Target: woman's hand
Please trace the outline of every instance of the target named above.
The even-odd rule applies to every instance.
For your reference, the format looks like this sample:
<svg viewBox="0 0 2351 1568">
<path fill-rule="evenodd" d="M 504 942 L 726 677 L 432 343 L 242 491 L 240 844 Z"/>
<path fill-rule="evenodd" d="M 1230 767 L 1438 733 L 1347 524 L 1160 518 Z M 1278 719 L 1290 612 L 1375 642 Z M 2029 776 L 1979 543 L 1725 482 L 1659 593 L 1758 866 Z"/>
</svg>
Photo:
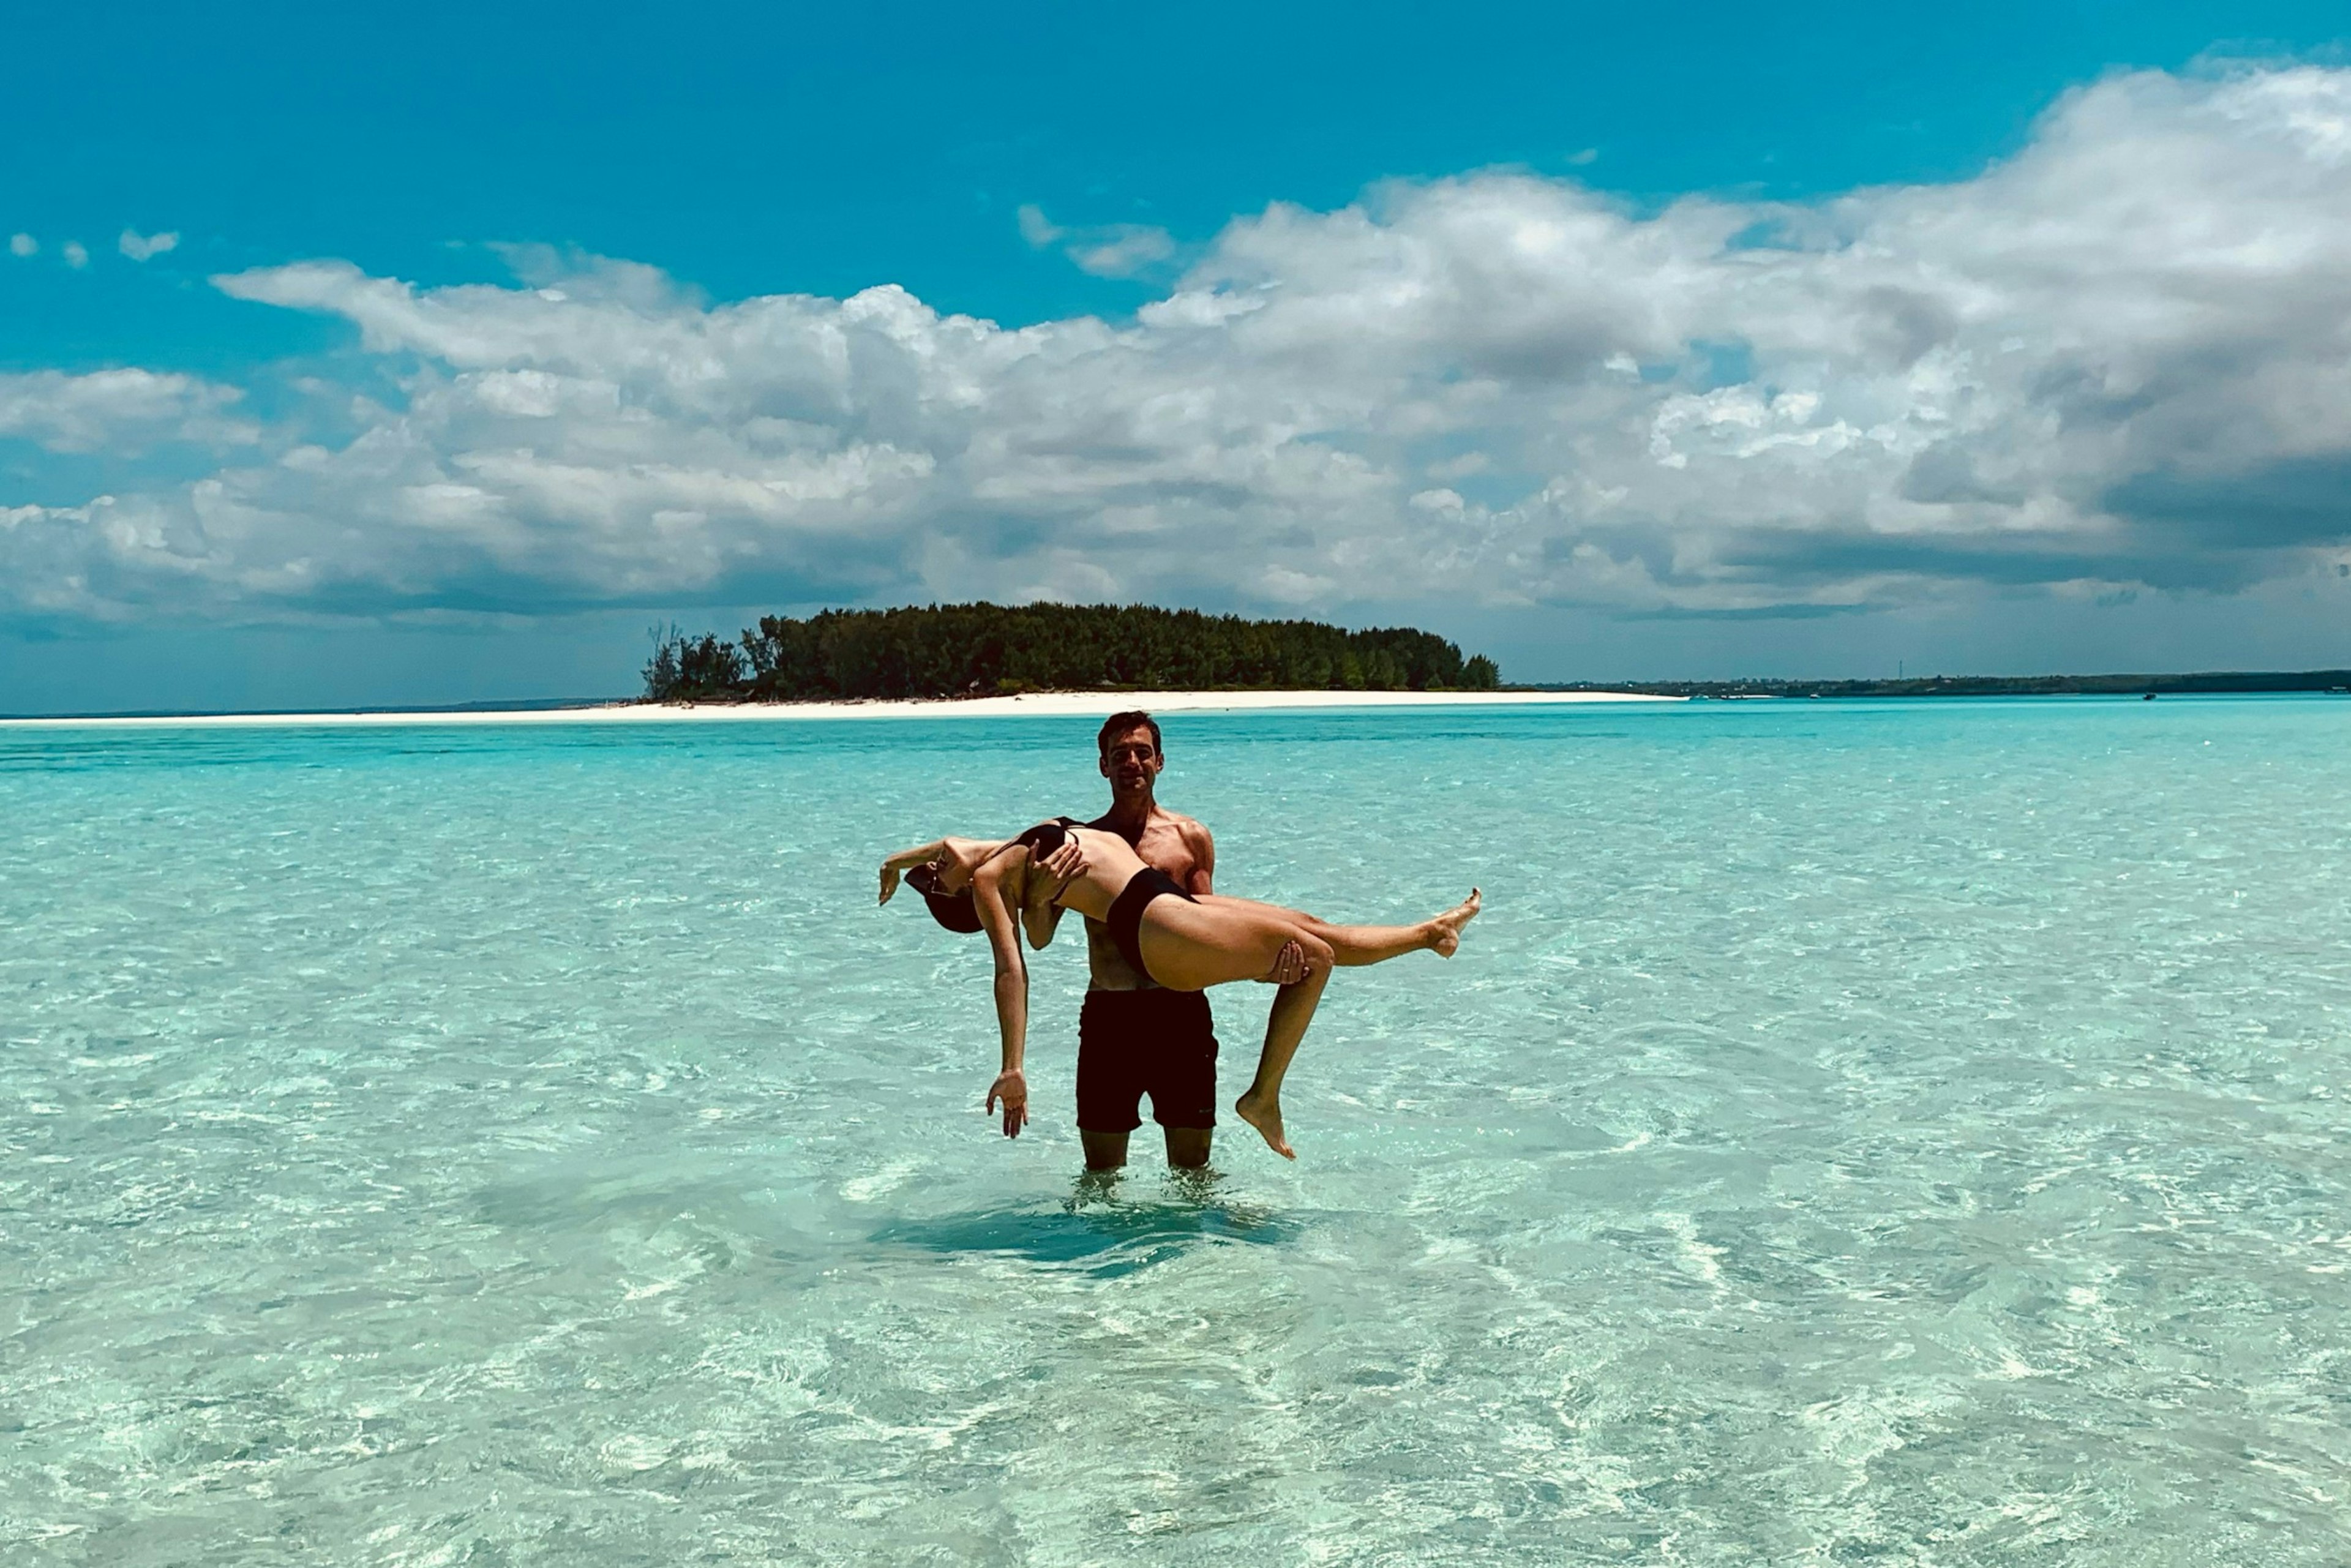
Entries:
<svg viewBox="0 0 2351 1568">
<path fill-rule="evenodd" d="M 985 1107 L 987 1113 L 994 1113 L 1000 1097 L 1003 1104 L 1003 1128 L 1007 1138 L 1016 1137 L 1028 1119 L 1028 1090 L 1024 1074 L 1019 1069 L 1008 1069 L 999 1073 L 989 1088 Z"/>
<path fill-rule="evenodd" d="M 896 891 L 903 874 L 907 869 L 925 863 L 935 863 L 951 852 L 951 847 L 945 840 L 901 851 L 884 859 L 880 868 L 879 903 L 886 904 Z"/>
</svg>

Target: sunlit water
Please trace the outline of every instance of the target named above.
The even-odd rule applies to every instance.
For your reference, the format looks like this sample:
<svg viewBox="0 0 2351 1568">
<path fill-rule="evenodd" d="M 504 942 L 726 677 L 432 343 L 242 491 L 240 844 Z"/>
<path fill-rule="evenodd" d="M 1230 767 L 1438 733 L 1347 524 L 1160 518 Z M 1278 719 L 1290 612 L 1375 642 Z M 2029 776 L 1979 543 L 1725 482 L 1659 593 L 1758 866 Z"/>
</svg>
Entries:
<svg viewBox="0 0 2351 1568">
<path fill-rule="evenodd" d="M 1351 917 L 1417 917 L 1481 883 L 1490 902 L 1461 954 L 1338 976 L 1290 1081 L 1291 1167 L 1227 1118 L 1210 1181 L 1185 1186 L 1147 1157 L 1108 1194 L 1080 1186 L 1071 1080 L 1082 943 L 1039 957 L 1034 1125 L 1008 1145 L 979 1110 L 995 1056 L 984 948 L 871 896 L 878 854 L 940 830 L 1001 831 L 1100 801 L 1088 724 L 1050 721 L 0 734 L 0 1556 L 57 1563 L 2338 1563 L 2351 1556 L 2351 1176 L 2342 1151 L 2351 1016 L 2351 700 L 1690 705 L 1679 709 L 1180 718 L 1163 795 L 1216 829 L 1221 887 Z M 1226 1103 L 1242 1085 L 1270 991 L 1219 991 Z"/>
</svg>

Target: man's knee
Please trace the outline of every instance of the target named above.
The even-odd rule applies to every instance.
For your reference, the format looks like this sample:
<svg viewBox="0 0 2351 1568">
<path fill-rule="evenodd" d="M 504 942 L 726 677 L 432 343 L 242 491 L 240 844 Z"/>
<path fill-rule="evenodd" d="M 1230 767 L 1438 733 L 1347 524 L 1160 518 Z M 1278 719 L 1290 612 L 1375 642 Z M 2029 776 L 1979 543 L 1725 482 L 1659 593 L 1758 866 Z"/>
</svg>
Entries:
<svg viewBox="0 0 2351 1568">
<path fill-rule="evenodd" d="M 1129 1134 L 1123 1132 L 1114 1133 L 1096 1132 L 1081 1129 L 1081 1139 L 1087 1168 L 1098 1170 L 1122 1167 L 1127 1163 Z"/>
</svg>

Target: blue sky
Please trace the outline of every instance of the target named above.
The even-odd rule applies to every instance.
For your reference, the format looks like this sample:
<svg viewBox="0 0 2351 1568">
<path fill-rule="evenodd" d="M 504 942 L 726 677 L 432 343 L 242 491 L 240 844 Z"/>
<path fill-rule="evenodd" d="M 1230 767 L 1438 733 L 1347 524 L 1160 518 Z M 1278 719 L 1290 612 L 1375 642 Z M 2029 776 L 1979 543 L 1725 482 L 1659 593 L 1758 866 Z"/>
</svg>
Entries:
<svg viewBox="0 0 2351 1568">
<path fill-rule="evenodd" d="M 1 143 L 0 350 L 0 501 L 14 522 L 0 599 L 0 710 L 332 705 L 624 691 L 652 619 L 718 625 L 759 609 L 977 594 L 1137 598 L 1357 620 L 1411 617 L 1499 652 L 1520 679 L 1700 674 L 2346 664 L 2335 515 L 2351 497 L 2351 442 L 2316 426 L 2333 352 L 2244 302 L 2263 293 L 2322 316 L 2341 302 L 2339 7 L 2103 5 L 1791 15 L 1748 7 L 1362 6 L 899 8 L 411 6 L 392 16 L 281 5 L 20 16 L 0 69 L 16 132 Z M 2045 244 L 2046 214 L 2110 201 L 2111 254 Z M 2213 225 L 2280 236 L 2267 252 L 2176 258 Z M 1483 266 L 1499 234 L 1536 246 L 1507 278 Z M 2177 401 L 2206 373 L 2236 388 L 2224 411 Z M 778 295 L 847 310 L 729 311 Z M 2071 311 L 2140 289 L 2145 310 Z M 2050 390 L 2098 383 L 2096 409 Z"/>
</svg>

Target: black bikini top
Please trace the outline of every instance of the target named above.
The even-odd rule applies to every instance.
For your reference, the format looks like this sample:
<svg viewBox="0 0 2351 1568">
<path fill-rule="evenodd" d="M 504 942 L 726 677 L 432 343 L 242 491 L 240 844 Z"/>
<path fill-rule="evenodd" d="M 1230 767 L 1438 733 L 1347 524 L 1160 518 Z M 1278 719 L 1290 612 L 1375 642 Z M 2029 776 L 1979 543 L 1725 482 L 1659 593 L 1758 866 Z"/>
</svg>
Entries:
<svg viewBox="0 0 2351 1568">
<path fill-rule="evenodd" d="M 1038 824 L 1017 837 L 1013 841 L 1028 848 L 1033 859 L 1050 854 L 1065 842 L 1069 830 L 1084 826 L 1079 821 L 1064 816 L 1049 822 Z"/>
<path fill-rule="evenodd" d="M 1061 816 L 1050 822 L 1038 824 L 1017 837 L 1013 841 L 1029 847 L 1035 857 L 1049 854 L 1059 848 L 1065 840 L 1069 830 L 1092 826 L 1076 819 Z M 1098 830 L 1113 831 L 1132 848 L 1140 849 L 1141 830 L 1131 835 L 1120 830 Z"/>
</svg>

